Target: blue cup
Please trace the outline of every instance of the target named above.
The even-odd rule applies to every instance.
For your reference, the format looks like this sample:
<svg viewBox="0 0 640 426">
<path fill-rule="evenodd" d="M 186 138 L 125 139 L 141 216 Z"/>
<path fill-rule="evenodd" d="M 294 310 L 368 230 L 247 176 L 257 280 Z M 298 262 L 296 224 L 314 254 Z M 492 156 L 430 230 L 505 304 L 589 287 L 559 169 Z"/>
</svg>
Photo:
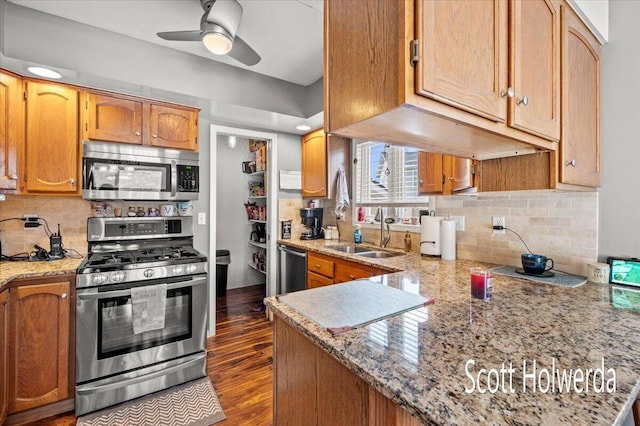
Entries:
<svg viewBox="0 0 640 426">
<path fill-rule="evenodd" d="M 549 270 L 553 269 L 554 264 L 553 259 L 545 257 L 546 256 L 535 254 L 521 254 L 521 260 L 523 267 L 524 272 L 532 274 L 541 274 Z M 551 264 L 547 269 L 547 264 L 550 260 Z"/>
</svg>

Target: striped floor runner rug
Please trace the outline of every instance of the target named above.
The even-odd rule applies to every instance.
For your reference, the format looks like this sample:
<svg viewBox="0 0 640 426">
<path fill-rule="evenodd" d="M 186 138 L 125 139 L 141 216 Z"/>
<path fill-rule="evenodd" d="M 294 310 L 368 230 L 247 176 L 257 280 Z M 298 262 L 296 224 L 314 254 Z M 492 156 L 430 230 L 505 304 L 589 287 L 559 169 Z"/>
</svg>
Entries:
<svg viewBox="0 0 640 426">
<path fill-rule="evenodd" d="M 206 426 L 214 424 L 226 418 L 209 378 L 205 377 L 140 398 L 82 416 L 77 421 L 77 426 L 112 426 L 135 425 L 172 426 Z"/>
</svg>

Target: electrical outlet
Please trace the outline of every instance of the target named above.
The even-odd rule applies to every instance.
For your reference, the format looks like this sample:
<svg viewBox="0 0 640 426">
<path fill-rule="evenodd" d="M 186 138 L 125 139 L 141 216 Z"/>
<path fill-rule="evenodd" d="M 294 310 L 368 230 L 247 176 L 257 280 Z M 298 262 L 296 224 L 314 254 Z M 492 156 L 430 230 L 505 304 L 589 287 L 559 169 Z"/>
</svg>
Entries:
<svg viewBox="0 0 640 426">
<path fill-rule="evenodd" d="M 504 217 L 494 216 L 492 219 L 492 228 L 498 226 L 505 228 L 506 226 Z M 497 230 L 498 229 L 493 229 L 493 234 L 501 234 L 503 235 L 507 232 L 503 229 Z"/>
<path fill-rule="evenodd" d="M 206 225 L 206 213 L 204 212 L 200 212 L 197 216 L 197 221 L 198 225 Z"/>
<path fill-rule="evenodd" d="M 465 231 L 465 217 L 463 216 L 450 216 L 450 219 L 455 221 L 456 226 L 455 227 L 456 231 Z"/>
</svg>

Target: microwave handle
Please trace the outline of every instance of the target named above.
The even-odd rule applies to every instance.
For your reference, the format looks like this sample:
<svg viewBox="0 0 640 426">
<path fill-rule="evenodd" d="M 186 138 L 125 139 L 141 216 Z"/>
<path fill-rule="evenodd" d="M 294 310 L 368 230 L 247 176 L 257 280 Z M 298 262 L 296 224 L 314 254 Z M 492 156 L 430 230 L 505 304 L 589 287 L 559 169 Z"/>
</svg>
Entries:
<svg viewBox="0 0 640 426">
<path fill-rule="evenodd" d="M 178 176 L 177 169 L 177 164 L 176 160 L 171 160 L 171 197 L 173 198 L 176 196 L 177 192 L 177 180 Z"/>
</svg>

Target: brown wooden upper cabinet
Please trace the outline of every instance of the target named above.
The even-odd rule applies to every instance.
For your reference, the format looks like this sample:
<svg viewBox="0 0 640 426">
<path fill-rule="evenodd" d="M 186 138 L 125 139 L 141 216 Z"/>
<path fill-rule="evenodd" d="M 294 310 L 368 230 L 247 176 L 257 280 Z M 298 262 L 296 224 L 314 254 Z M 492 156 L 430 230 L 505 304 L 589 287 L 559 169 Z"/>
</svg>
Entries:
<svg viewBox="0 0 640 426">
<path fill-rule="evenodd" d="M 338 136 L 326 135 L 322 128 L 302 136 L 302 198 L 332 198 L 335 194 L 337 172 L 340 168 L 346 171 L 348 185 L 350 149 L 350 143 L 348 139 Z"/>
<path fill-rule="evenodd" d="M 561 137 L 558 151 L 489 160 L 479 162 L 479 191 L 488 191 L 536 189 L 580 189 L 586 187 L 597 187 L 600 183 L 600 64 L 601 48 L 597 40 L 571 8 L 563 4 L 561 8 L 562 36 L 562 71 L 561 75 L 562 97 Z"/>
<path fill-rule="evenodd" d="M 22 79 L 19 76 L 0 70 L 0 190 L 17 191 L 19 188 L 19 170 L 21 154 L 24 146 L 24 105 Z"/>
<path fill-rule="evenodd" d="M 342 136 L 385 141 L 405 145 L 410 144 L 426 151 L 476 159 L 496 158 L 533 152 L 537 149 L 555 150 L 560 136 L 560 27 L 559 4 L 557 0 L 535 0 L 521 1 L 487 0 L 433 1 L 429 0 L 359 1 L 356 8 L 351 1 L 328 0 L 325 5 L 325 130 Z"/>
<path fill-rule="evenodd" d="M 419 185 L 418 190 L 419 194 L 432 195 L 449 195 L 460 192 L 474 190 L 473 160 L 457 157 L 420 151 L 418 155 L 418 171 Z"/>
<path fill-rule="evenodd" d="M 26 88 L 26 101 L 25 152 L 22 193 L 76 195 L 80 190 L 80 159 L 79 118 L 79 92 L 75 87 L 53 83 L 27 80 L 25 84 Z"/>
<path fill-rule="evenodd" d="M 90 140 L 149 145 L 160 147 L 190 150 L 198 150 L 198 109 L 189 107 L 164 103 L 128 96 L 109 93 L 88 91 L 86 95 L 85 110 L 84 139 Z"/>
</svg>

